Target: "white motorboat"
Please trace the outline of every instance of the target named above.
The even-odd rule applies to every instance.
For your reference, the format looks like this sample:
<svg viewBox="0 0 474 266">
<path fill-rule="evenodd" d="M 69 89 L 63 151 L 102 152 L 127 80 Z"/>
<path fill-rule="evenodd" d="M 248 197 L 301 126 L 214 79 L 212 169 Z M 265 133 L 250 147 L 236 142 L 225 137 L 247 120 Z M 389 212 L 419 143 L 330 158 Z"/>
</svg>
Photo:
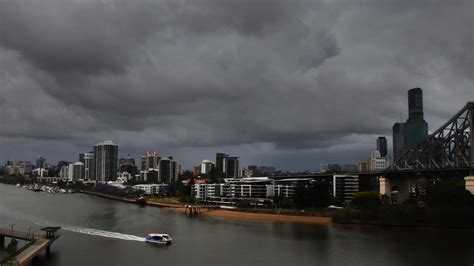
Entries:
<svg viewBox="0 0 474 266">
<path fill-rule="evenodd" d="M 170 245 L 172 242 L 172 238 L 167 234 L 161 234 L 151 233 L 146 236 L 145 241 L 150 243 L 161 244 L 165 244 Z"/>
</svg>

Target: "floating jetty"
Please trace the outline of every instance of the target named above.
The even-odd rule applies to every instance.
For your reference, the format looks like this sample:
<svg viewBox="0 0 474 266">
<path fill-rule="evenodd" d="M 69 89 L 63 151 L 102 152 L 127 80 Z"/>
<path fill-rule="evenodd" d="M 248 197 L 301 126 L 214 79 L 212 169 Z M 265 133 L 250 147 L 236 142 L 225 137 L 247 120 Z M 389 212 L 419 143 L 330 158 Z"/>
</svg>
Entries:
<svg viewBox="0 0 474 266">
<path fill-rule="evenodd" d="M 51 246 L 55 240 L 59 239 L 59 235 L 55 233 L 61 228 L 59 227 L 46 227 L 41 229 L 45 234 L 39 235 L 35 235 L 35 233 L 26 232 L 13 230 L 12 229 L 0 228 L 0 250 L 5 249 L 5 238 L 8 238 L 20 240 L 27 241 L 27 244 L 20 248 L 15 252 L 6 257 L 2 257 L 0 261 L 0 265 L 13 262 L 13 265 L 26 265 L 32 261 L 37 255 L 44 251 L 45 251 L 48 256 L 50 253 Z"/>
</svg>

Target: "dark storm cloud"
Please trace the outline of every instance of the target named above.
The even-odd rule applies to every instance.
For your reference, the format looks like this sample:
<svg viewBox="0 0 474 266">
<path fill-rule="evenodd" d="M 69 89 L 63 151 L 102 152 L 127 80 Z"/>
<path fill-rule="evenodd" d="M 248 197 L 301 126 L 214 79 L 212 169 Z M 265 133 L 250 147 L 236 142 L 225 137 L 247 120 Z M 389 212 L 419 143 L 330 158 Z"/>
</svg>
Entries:
<svg viewBox="0 0 474 266">
<path fill-rule="evenodd" d="M 2 33 L 0 41 L 4 47 L 19 51 L 29 60 L 41 68 L 54 73 L 75 72 L 90 74 L 98 74 L 109 71 L 120 71 L 128 63 L 129 57 L 128 49 L 133 49 L 134 45 L 144 40 L 159 24 L 152 9 L 136 4 L 129 4 L 131 1 L 120 1 L 116 2 L 100 1 L 48 0 L 44 1 L 0 1 L 0 29 Z"/>
<path fill-rule="evenodd" d="M 362 160 L 370 152 L 373 140 L 377 135 L 389 135 L 392 123 L 406 118 L 406 89 L 419 86 L 424 89 L 427 121 L 432 129 L 458 110 L 472 95 L 473 75 L 473 22 L 471 1 L 360 1 L 238 1 L 234 0 L 112 1 L 67 0 L 13 1 L 0 1 L 0 122 L 9 126 L 0 128 L 0 135 L 11 140 L 17 137 L 32 139 L 58 139 L 58 143 L 68 141 L 79 147 L 110 138 L 129 150 L 138 151 L 156 147 L 166 149 L 193 149 L 195 156 L 200 150 L 209 158 L 221 148 L 258 160 L 273 154 L 277 164 L 287 156 L 296 159 L 298 152 L 312 152 L 315 162 L 335 157 L 345 149 L 351 154 L 361 153 Z M 203 159 L 190 156 L 181 160 L 188 162 Z M 251 149 L 248 144 L 260 149 Z"/>
</svg>

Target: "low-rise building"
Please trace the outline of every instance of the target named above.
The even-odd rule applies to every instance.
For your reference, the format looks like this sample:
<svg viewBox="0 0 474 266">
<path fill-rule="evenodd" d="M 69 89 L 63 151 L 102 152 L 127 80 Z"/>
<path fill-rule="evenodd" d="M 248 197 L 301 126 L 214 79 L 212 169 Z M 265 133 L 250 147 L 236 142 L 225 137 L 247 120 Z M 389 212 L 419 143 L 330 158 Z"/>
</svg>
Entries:
<svg viewBox="0 0 474 266">
<path fill-rule="evenodd" d="M 145 192 L 143 193 L 146 195 L 164 195 L 167 193 L 169 185 L 167 184 L 138 184 L 133 186 L 133 189 L 141 190 Z"/>
<path fill-rule="evenodd" d="M 360 172 L 366 172 L 367 170 L 367 161 L 358 161 L 357 164 L 357 171 Z"/>
<path fill-rule="evenodd" d="M 32 175 L 40 178 L 47 177 L 49 176 L 49 174 L 48 170 L 47 170 L 43 168 L 36 168 L 38 169 L 34 169 L 32 173 L 34 174 Z"/>
<path fill-rule="evenodd" d="M 132 179 L 132 174 L 128 172 L 120 172 L 122 173 L 118 173 L 117 179 L 116 182 L 119 183 L 125 183 Z"/>
<path fill-rule="evenodd" d="M 346 203 L 351 201 L 356 193 L 359 192 L 359 175 L 334 175 L 332 184 L 333 186 L 333 190 L 332 194 L 338 202 L 342 203 Z"/>
<path fill-rule="evenodd" d="M 289 178 L 281 179 L 265 177 L 256 177 L 230 178 L 224 179 L 224 183 L 216 184 L 211 184 L 201 183 L 192 185 L 192 194 L 196 199 L 200 201 L 220 203 L 229 203 L 244 199 L 253 199 L 257 200 L 266 199 L 272 199 L 276 197 L 292 198 L 296 192 L 298 187 L 305 186 L 320 182 L 325 182 L 329 185 L 328 194 L 337 198 L 342 203 L 350 201 L 359 190 L 358 175 L 348 175 L 336 174 L 331 177 L 321 179 L 307 178 Z"/>
</svg>

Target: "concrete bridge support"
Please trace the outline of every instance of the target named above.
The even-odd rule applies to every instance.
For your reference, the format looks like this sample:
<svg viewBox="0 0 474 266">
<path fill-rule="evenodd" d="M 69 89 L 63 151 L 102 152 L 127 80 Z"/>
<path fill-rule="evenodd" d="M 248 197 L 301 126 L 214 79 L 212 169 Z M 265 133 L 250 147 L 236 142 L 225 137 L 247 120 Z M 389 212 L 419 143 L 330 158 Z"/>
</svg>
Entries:
<svg viewBox="0 0 474 266">
<path fill-rule="evenodd" d="M 390 197 L 393 191 L 397 191 L 397 200 L 398 204 L 402 203 L 410 198 L 410 189 L 411 183 L 409 178 L 389 178 L 383 176 L 379 178 L 379 193 L 382 195 L 386 195 Z"/>
<path fill-rule="evenodd" d="M 3 250 L 5 247 L 5 236 L 1 235 L 3 236 L 0 236 L 0 250 Z"/>
<path fill-rule="evenodd" d="M 464 178 L 465 182 L 465 186 L 466 190 L 467 190 L 473 194 L 474 196 L 474 176 L 468 176 Z"/>
</svg>

